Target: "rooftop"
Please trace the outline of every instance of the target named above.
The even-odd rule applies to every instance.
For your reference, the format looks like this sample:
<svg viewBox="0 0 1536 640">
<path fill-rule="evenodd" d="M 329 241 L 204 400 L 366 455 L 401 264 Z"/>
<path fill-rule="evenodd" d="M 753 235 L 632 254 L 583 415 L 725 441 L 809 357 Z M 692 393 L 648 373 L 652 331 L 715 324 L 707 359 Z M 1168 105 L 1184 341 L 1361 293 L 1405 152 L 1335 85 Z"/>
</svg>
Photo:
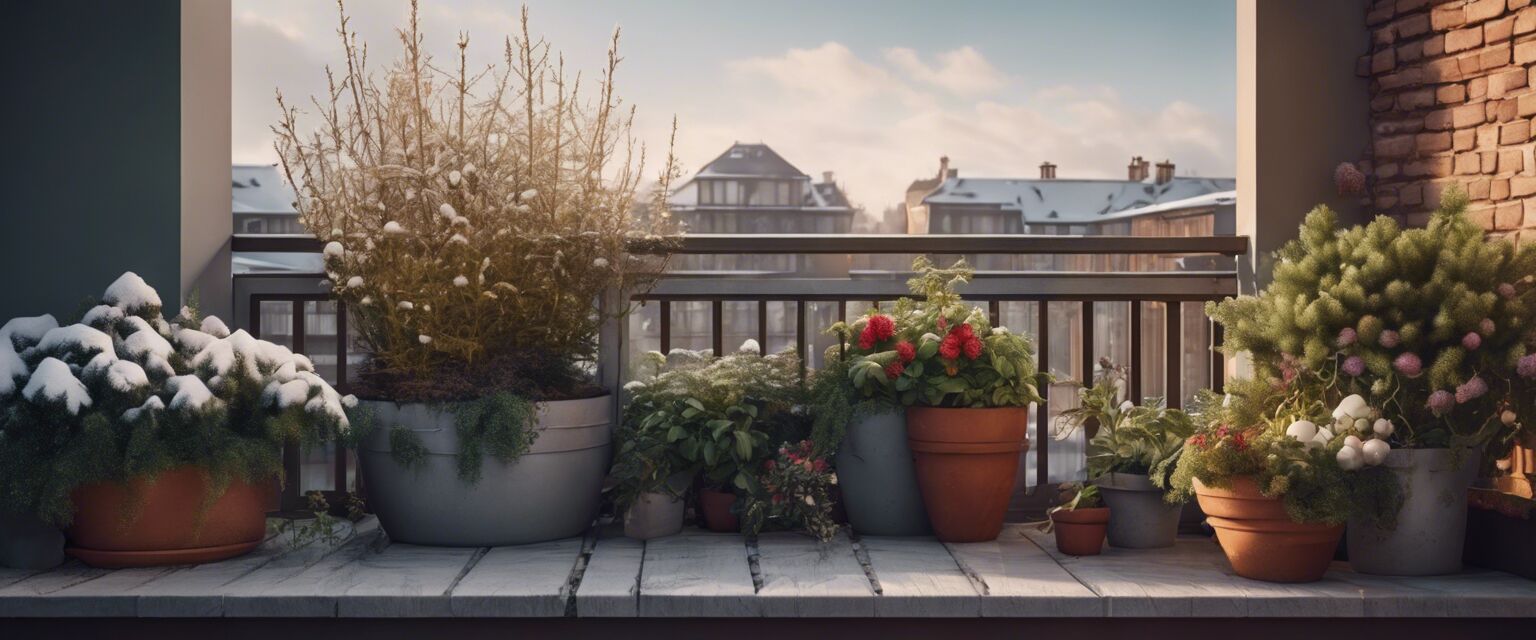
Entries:
<svg viewBox="0 0 1536 640">
<path fill-rule="evenodd" d="M 736 142 L 722 154 L 702 167 L 695 178 L 721 177 L 804 178 L 810 177 L 802 172 L 765 144 Z"/>
<path fill-rule="evenodd" d="M 1174 177 L 1169 182 L 1087 179 L 1034 179 L 953 177 L 947 179 L 923 201 L 928 204 L 992 206 L 1021 213 L 1026 224 L 1083 223 L 1100 222 L 1117 214 L 1220 192 L 1235 192 L 1236 182 L 1233 178 Z"/>
<path fill-rule="evenodd" d="M 279 169 L 274 165 L 266 165 L 234 164 L 231 169 L 232 181 L 232 213 L 298 215 L 292 204 L 296 198 L 294 191 L 285 181 Z"/>
</svg>

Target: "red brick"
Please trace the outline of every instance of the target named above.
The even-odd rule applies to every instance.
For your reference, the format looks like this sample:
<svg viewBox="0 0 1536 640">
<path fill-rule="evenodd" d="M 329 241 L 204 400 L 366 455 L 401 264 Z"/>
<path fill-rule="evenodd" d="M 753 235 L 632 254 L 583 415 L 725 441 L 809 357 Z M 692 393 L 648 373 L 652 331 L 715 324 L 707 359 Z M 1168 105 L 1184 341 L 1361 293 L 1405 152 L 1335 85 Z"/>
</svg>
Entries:
<svg viewBox="0 0 1536 640">
<path fill-rule="evenodd" d="M 1453 108 L 1453 126 L 1459 129 L 1478 125 L 1487 121 L 1487 119 L 1484 108 L 1481 104 L 1470 104 Z"/>
<path fill-rule="evenodd" d="M 1444 36 L 1440 34 L 1436 34 L 1426 39 L 1423 45 L 1423 52 L 1425 57 L 1432 57 L 1444 54 Z"/>
<path fill-rule="evenodd" d="M 1506 0 L 1474 0 L 1466 5 L 1465 12 L 1467 23 L 1481 22 L 1498 17 L 1506 11 Z"/>
<path fill-rule="evenodd" d="M 1484 38 L 1487 43 L 1496 43 L 1505 41 L 1512 37 L 1514 17 L 1506 17 L 1497 20 L 1491 21 L 1484 25 Z"/>
<path fill-rule="evenodd" d="M 1395 72 L 1381 76 L 1377 81 L 1381 89 L 1388 91 L 1407 86 L 1415 86 L 1423 83 L 1424 67 L 1414 66 L 1400 69 Z"/>
<path fill-rule="evenodd" d="M 1430 89 L 1417 90 L 1405 92 L 1399 95 L 1397 101 L 1398 108 L 1402 110 L 1409 111 L 1420 109 L 1433 106 L 1435 102 L 1434 91 Z M 1521 71 L 1522 79 L 1522 83 L 1524 80 L 1524 73 Z"/>
<path fill-rule="evenodd" d="M 1428 32 L 1430 28 L 1430 21 L 1429 14 L 1425 13 L 1418 13 L 1403 17 L 1395 23 L 1394 27 L 1399 38 L 1413 38 Z"/>
<path fill-rule="evenodd" d="M 1460 175 L 1467 175 L 1476 174 L 1481 171 L 1481 159 L 1478 153 L 1474 152 L 1457 153 L 1454 158 L 1454 173 Z"/>
<path fill-rule="evenodd" d="M 1475 131 L 1470 129 L 1465 130 L 1461 130 L 1453 132 L 1453 150 L 1458 151 L 1463 151 L 1472 149 L 1475 145 Z"/>
<path fill-rule="evenodd" d="M 1409 162 L 1403 166 L 1403 174 L 1410 177 L 1445 177 L 1453 174 L 1453 157 L 1445 155 Z"/>
<path fill-rule="evenodd" d="M 1532 0 L 1508 0 L 1508 6 L 1509 10 L 1514 11 L 1529 6 L 1532 2 Z M 1403 9 L 1399 8 L 1399 13 L 1402 13 Z"/>
<path fill-rule="evenodd" d="M 1514 202 L 1497 206 L 1495 213 L 1495 228 L 1502 230 L 1509 230 L 1520 229 L 1523 217 L 1523 208 L 1522 204 L 1518 202 Z"/>
<path fill-rule="evenodd" d="M 1466 190 L 1469 198 L 1473 200 L 1485 200 L 1489 198 L 1490 188 L 1490 179 L 1477 179 L 1466 182 Z"/>
<path fill-rule="evenodd" d="M 1477 127 L 1476 132 L 1477 133 L 1476 148 L 1482 149 L 1493 148 L 1497 146 L 1498 132 L 1498 126 L 1495 124 L 1489 124 Z"/>
<path fill-rule="evenodd" d="M 1371 100 L 1370 104 L 1372 112 L 1381 112 L 1391 110 L 1395 105 L 1396 101 L 1394 96 L 1390 94 L 1376 95 Z"/>
<path fill-rule="evenodd" d="M 1391 48 L 1386 48 L 1372 55 L 1371 59 L 1370 70 L 1371 74 L 1381 74 L 1396 68 L 1396 63 L 1395 50 Z"/>
<path fill-rule="evenodd" d="M 1425 115 L 1424 124 L 1427 129 L 1434 130 L 1446 130 L 1452 128 L 1452 110 L 1449 108 L 1433 111 Z"/>
<path fill-rule="evenodd" d="M 1501 126 L 1499 140 L 1500 144 L 1519 144 L 1525 142 L 1530 139 L 1530 120 L 1517 120 Z"/>
<path fill-rule="evenodd" d="M 1514 34 L 1521 35 L 1536 31 L 1536 8 L 1527 8 L 1519 11 L 1515 17 Z"/>
<path fill-rule="evenodd" d="M 1536 192 L 1536 176 L 1515 176 L 1510 178 L 1511 195 L 1514 197 L 1524 197 L 1529 196 Z"/>
<path fill-rule="evenodd" d="M 1477 56 L 1478 63 L 1481 70 L 1491 70 L 1509 64 L 1511 57 L 1511 50 L 1509 46 L 1504 44 L 1484 48 Z"/>
<path fill-rule="evenodd" d="M 1536 41 L 1528 41 L 1516 43 L 1514 49 L 1514 59 L 1517 64 L 1527 64 L 1536 60 Z"/>
<path fill-rule="evenodd" d="M 1438 152 L 1450 150 L 1452 146 L 1452 135 L 1448 132 L 1439 132 L 1437 133 L 1428 133 L 1418 134 L 1415 138 L 1416 144 L 1415 148 L 1420 156 L 1426 156 Z"/>
<path fill-rule="evenodd" d="M 1490 194 L 1490 199 L 1497 201 L 1509 199 L 1510 188 L 1508 179 L 1495 179 L 1491 181 Z"/>
<path fill-rule="evenodd" d="M 1480 160 L 1480 168 L 1482 173 L 1489 174 L 1495 173 L 1497 162 L 1497 152 L 1493 151 L 1483 151 L 1479 152 Z M 1485 185 L 1482 197 L 1487 198 L 1487 189 Z"/>
<path fill-rule="evenodd" d="M 1536 92 L 1527 92 L 1520 95 L 1516 98 L 1518 105 L 1517 112 L 1520 117 L 1528 117 L 1536 114 Z"/>
<path fill-rule="evenodd" d="M 1378 179 L 1384 180 L 1396 177 L 1401 170 L 1401 166 L 1397 163 L 1394 162 L 1390 163 L 1386 163 L 1375 169 L 1374 174 Z"/>
<path fill-rule="evenodd" d="M 1481 53 L 1475 51 L 1463 56 L 1456 58 L 1459 73 L 1464 77 L 1471 77 L 1479 74 L 1483 69 L 1481 62 Z"/>
<path fill-rule="evenodd" d="M 1498 153 L 1498 173 L 1514 173 L 1523 170 L 1523 153 L 1518 150 L 1503 150 Z"/>
<path fill-rule="evenodd" d="M 1457 83 L 1442 86 L 1435 90 L 1435 94 L 1436 100 L 1442 104 L 1463 102 L 1466 98 L 1466 89 L 1464 84 Z"/>
<path fill-rule="evenodd" d="M 1372 33 L 1372 40 L 1373 46 L 1391 46 L 1396 40 L 1396 32 L 1393 26 L 1390 25 L 1376 29 Z"/>
<path fill-rule="evenodd" d="M 1402 204 L 1411 206 L 1421 204 L 1422 202 L 1422 186 L 1418 184 L 1409 184 L 1401 187 L 1398 192 L 1399 199 Z"/>
<path fill-rule="evenodd" d="M 1493 99 L 1502 98 L 1512 90 L 1525 87 L 1527 83 L 1527 71 L 1522 68 L 1516 68 L 1498 73 L 1489 76 L 1488 89 L 1488 98 Z"/>
<path fill-rule="evenodd" d="M 1474 48 L 1483 44 L 1483 35 L 1481 27 L 1452 30 L 1446 34 L 1445 49 L 1447 53 L 1453 53 Z"/>
<path fill-rule="evenodd" d="M 1414 137 L 1410 135 L 1401 135 L 1403 136 L 1385 137 L 1377 138 L 1373 145 L 1375 156 L 1381 158 L 1405 157 L 1412 153 L 1415 147 Z"/>
<path fill-rule="evenodd" d="M 1432 28 L 1437 31 L 1442 31 L 1466 24 L 1466 16 L 1463 6 L 1443 6 L 1434 8 L 1431 14 Z"/>
<path fill-rule="evenodd" d="M 1395 14 L 1395 8 L 1393 2 L 1379 2 L 1369 10 L 1366 16 L 1367 24 L 1372 26 L 1383 23 L 1391 19 Z"/>
<path fill-rule="evenodd" d="M 1400 64 L 1406 64 L 1416 62 L 1422 58 L 1422 45 L 1416 42 L 1410 44 L 1398 47 L 1395 51 L 1396 60 Z"/>
</svg>

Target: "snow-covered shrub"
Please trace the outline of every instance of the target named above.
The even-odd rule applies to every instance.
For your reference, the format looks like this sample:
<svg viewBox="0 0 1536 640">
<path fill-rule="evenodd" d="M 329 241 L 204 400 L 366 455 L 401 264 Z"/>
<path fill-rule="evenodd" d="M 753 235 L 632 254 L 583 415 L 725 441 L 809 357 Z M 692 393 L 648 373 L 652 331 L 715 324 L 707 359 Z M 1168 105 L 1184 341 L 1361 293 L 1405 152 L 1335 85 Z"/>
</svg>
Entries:
<svg viewBox="0 0 1536 640">
<path fill-rule="evenodd" d="M 626 243 L 649 241 L 660 248 L 672 225 L 664 212 L 636 216 L 636 196 L 644 171 L 644 152 L 631 137 L 631 114 L 613 92 L 613 75 L 619 59 L 612 49 L 598 82 L 577 83 L 569 79 L 544 40 L 528 41 L 526 11 L 521 37 L 509 39 L 501 66 L 464 74 L 465 39 L 459 43 L 457 69 L 447 74 L 423 52 L 413 3 L 410 26 L 402 31 L 403 57 L 377 79 L 365 65 L 363 53 L 342 18 L 345 59 L 315 128 L 279 96 L 282 120 L 276 128 L 284 171 L 300 192 L 296 204 L 304 224 L 325 243 L 322 257 L 335 294 L 357 314 L 354 326 L 375 357 L 356 381 L 362 394 L 400 401 L 458 401 L 506 391 L 536 399 L 569 397 L 588 382 L 580 363 L 591 359 L 601 322 L 627 309 L 597 306 L 605 292 L 647 286 L 664 263 L 628 254 Z M 676 172 L 668 159 L 656 202 Z M 592 95 L 577 94 L 578 86 L 596 89 Z"/>
<path fill-rule="evenodd" d="M 217 317 L 200 318 L 188 308 L 169 321 L 162 316 L 160 297 L 138 276 L 129 271 L 116 280 L 102 296 L 102 303 L 85 313 L 80 323 L 60 326 L 52 315 L 16 318 L 0 326 L 0 510 L 35 512 L 45 520 L 66 526 L 72 519 L 71 491 L 87 483 L 125 480 L 190 464 L 205 469 L 219 492 L 236 478 L 257 483 L 281 475 L 280 445 L 293 439 L 310 444 L 344 434 L 350 426 L 344 410 L 351 403 L 315 374 L 311 361 L 278 345 L 255 339 L 243 330 L 231 333 Z"/>
</svg>

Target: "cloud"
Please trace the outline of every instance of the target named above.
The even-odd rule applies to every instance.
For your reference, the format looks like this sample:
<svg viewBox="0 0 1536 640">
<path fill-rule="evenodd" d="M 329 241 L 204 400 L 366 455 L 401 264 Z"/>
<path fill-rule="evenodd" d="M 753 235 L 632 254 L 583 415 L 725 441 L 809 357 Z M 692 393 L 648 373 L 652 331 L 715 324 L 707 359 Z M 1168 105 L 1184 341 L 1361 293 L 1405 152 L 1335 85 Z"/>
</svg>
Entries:
<svg viewBox="0 0 1536 640">
<path fill-rule="evenodd" d="M 887 48 L 883 53 L 885 59 L 913 80 L 945 89 L 955 94 L 968 95 L 980 94 L 1001 89 L 1008 83 L 1008 77 L 990 64 L 979 51 L 972 47 L 966 46 L 952 51 L 938 53 L 938 66 L 930 65 L 922 61 L 917 52 L 909 48 Z"/>
</svg>

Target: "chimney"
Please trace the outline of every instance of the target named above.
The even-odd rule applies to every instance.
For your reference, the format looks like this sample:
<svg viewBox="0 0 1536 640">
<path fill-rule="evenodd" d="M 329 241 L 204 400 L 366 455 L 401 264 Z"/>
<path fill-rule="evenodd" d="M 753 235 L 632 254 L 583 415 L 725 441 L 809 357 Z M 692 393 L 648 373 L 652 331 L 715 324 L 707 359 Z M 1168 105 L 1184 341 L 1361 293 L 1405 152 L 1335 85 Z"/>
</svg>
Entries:
<svg viewBox="0 0 1536 640">
<path fill-rule="evenodd" d="M 822 174 L 823 179 L 823 183 L 829 183 L 829 184 L 834 182 L 834 171 L 823 171 Z"/>
<path fill-rule="evenodd" d="M 1157 164 L 1156 184 L 1164 184 L 1169 182 L 1174 178 L 1175 166 L 1171 161 L 1165 159 L 1164 161 Z"/>
<path fill-rule="evenodd" d="M 1148 176 L 1148 162 L 1140 156 L 1134 156 L 1131 160 L 1128 166 L 1128 180 L 1134 182 L 1140 182 L 1145 180 Z"/>
<path fill-rule="evenodd" d="M 1040 164 L 1040 179 L 1045 180 L 1056 179 L 1056 165 L 1048 161 Z"/>
<path fill-rule="evenodd" d="M 938 180 L 942 182 L 949 177 L 953 177 L 949 167 L 950 158 L 946 155 L 940 157 L 940 161 L 938 175 Z"/>
</svg>

